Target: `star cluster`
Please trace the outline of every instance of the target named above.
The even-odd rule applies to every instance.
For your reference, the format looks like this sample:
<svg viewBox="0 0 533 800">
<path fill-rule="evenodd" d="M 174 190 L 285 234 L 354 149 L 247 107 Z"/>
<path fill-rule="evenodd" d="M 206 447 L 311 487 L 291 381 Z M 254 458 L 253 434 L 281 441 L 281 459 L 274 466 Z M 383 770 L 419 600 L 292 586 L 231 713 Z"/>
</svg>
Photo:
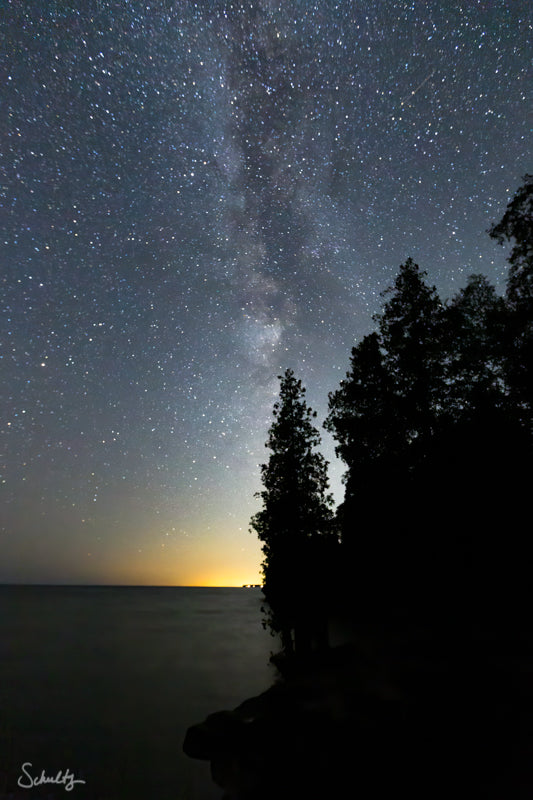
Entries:
<svg viewBox="0 0 533 800">
<path fill-rule="evenodd" d="M 521 0 L 331 2 L 255 0 L 248 2 L 48 2 L 42 7 L 8 0 L 2 21 L 0 187 L 2 352 L 1 487 L 5 512 L 0 534 L 0 580 L 114 583 L 257 583 L 261 547 L 247 532 L 259 484 L 259 470 L 280 372 L 291 366 L 307 386 L 310 404 L 325 418 L 328 394 L 345 375 L 351 346 L 373 327 L 372 318 L 403 260 L 412 255 L 446 299 L 456 293 L 471 273 L 484 272 L 502 292 L 506 275 L 505 255 L 486 234 L 531 166 L 532 8 Z M 333 462 L 330 476 L 338 500 L 342 499 L 341 465 Z M 324 435 L 324 453 L 334 462 L 332 442 Z"/>
</svg>

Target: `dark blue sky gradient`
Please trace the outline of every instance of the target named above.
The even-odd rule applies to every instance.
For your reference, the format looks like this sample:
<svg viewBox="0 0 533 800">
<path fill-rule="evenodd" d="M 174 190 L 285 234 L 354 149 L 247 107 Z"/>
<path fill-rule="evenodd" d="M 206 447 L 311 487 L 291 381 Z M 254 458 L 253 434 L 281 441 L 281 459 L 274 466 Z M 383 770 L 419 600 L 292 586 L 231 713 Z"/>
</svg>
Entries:
<svg viewBox="0 0 533 800">
<path fill-rule="evenodd" d="M 6 1 L 0 30 L 2 351 L 1 429 L 3 520 L 0 532 L 0 581 L 213 584 L 259 582 L 260 544 L 247 532 L 249 517 L 258 509 L 259 465 L 268 455 L 263 445 L 279 385 L 277 375 L 291 366 L 307 387 L 310 403 L 324 420 L 328 394 L 346 374 L 351 346 L 373 327 L 372 318 L 403 260 L 412 255 L 446 299 L 456 294 L 471 273 L 484 272 L 502 292 L 507 271 L 504 250 L 488 238 L 486 228 L 499 218 L 531 164 L 532 10 L 530 2 L 270 2 L 52 2 L 33 4 Z M 337 500 L 342 499 L 341 464 L 331 463 L 332 484 Z M 332 441 L 324 434 L 324 455 L 334 463 Z"/>
</svg>

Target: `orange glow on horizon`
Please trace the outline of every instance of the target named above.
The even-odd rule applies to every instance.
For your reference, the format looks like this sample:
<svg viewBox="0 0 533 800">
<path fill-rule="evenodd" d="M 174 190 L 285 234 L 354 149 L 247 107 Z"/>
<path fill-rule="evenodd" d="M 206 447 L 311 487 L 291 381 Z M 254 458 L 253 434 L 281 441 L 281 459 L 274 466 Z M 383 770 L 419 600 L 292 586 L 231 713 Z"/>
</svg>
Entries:
<svg viewBox="0 0 533 800">
<path fill-rule="evenodd" d="M 235 574 L 221 573 L 215 573 L 208 571 L 198 574 L 187 586 L 197 587 L 241 587 L 247 584 L 262 584 L 263 580 L 259 573 L 255 579 L 251 579 L 249 575 L 243 576 L 235 576 Z"/>
<path fill-rule="evenodd" d="M 195 553 L 193 557 L 185 558 L 178 562 L 147 556 L 143 553 L 134 558 L 115 566 L 115 563 L 107 563 L 91 583 L 104 583 L 110 585 L 154 586 L 227 587 L 241 587 L 247 584 L 262 584 L 263 580 L 257 562 L 237 558 L 220 560 L 202 557 Z"/>
<path fill-rule="evenodd" d="M 134 540 L 126 542 L 109 537 L 102 540 L 102 544 L 92 547 L 62 529 L 52 531 L 48 537 L 30 537 L 31 549 L 21 536 L 13 545 L 9 564 L 2 564 L 5 572 L 4 583 L 11 574 L 19 584 L 135 586 L 241 587 L 247 584 L 262 585 L 261 567 L 262 554 L 259 542 L 249 542 L 241 539 L 222 532 L 215 537 L 199 537 L 163 547 L 155 535 L 136 536 Z"/>
</svg>

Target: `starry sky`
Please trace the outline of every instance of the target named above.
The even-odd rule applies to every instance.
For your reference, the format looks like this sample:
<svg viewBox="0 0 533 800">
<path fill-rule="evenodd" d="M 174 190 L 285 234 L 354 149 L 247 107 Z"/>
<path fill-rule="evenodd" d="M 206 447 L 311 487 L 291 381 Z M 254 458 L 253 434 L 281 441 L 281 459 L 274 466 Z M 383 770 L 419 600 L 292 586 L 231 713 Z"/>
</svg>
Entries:
<svg viewBox="0 0 533 800">
<path fill-rule="evenodd" d="M 177 585 L 237 585 L 260 582 L 261 545 L 248 529 L 250 516 L 258 510 L 259 466 L 269 456 L 264 444 L 279 386 L 278 375 L 290 366 L 301 377 L 320 426 L 327 413 L 327 396 L 346 374 L 352 345 L 375 327 L 372 319 L 401 264 L 411 255 L 445 299 L 456 294 L 471 273 L 483 272 L 503 292 L 507 272 L 506 253 L 485 232 L 500 217 L 531 164 L 532 10 L 530 0 L 412 0 L 196 2 L 121 0 L 49 0 L 45 3 L 3 0 L 0 10 L 1 481 L 0 582 Z M 328 434 L 322 436 L 336 501 L 342 500 L 342 471 Z"/>
</svg>

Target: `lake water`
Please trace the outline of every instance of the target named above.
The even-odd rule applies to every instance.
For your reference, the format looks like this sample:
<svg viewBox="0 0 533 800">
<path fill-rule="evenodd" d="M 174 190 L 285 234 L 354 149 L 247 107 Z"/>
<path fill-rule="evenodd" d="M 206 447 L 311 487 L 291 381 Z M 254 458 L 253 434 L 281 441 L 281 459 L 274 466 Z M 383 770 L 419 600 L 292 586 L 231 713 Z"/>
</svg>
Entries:
<svg viewBox="0 0 533 800">
<path fill-rule="evenodd" d="M 0 797 L 33 800 L 122 800 L 220 800 L 223 792 L 211 782 L 208 762 L 193 761 L 183 754 L 182 747 L 186 729 L 213 712 L 231 708 L 268 688 L 276 677 L 267 659 L 278 643 L 261 627 L 262 592 L 258 589 L 127 587 L 27 587 L 0 586 Z M 66 792 L 65 785 L 28 786 L 30 779 L 45 774 L 52 777 L 68 769 L 75 779 L 86 780 Z M 18 777 L 27 788 L 17 787 Z M 22 772 L 24 762 L 33 764 Z"/>
</svg>

